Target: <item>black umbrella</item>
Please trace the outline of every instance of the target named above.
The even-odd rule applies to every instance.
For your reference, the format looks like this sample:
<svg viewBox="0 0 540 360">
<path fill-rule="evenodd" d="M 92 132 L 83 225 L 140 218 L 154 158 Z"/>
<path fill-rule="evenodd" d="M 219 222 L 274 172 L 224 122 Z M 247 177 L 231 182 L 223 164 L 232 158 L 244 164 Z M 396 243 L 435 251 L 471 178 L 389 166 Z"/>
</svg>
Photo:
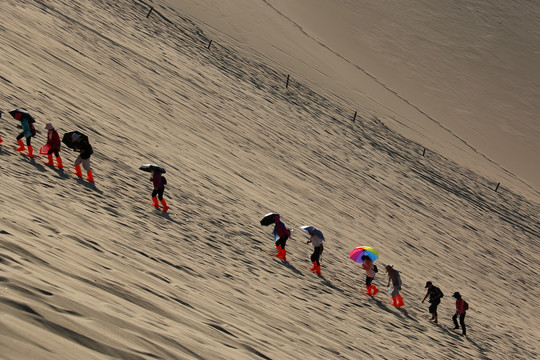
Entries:
<svg viewBox="0 0 540 360">
<path fill-rule="evenodd" d="M 21 114 L 21 118 L 20 119 L 21 121 L 26 118 L 27 119 L 29 123 L 35 123 L 35 119 L 33 117 L 29 112 L 18 108 L 9 112 L 13 117 L 14 119 L 17 114 Z"/>
<path fill-rule="evenodd" d="M 84 139 L 88 140 L 88 137 L 85 135 L 77 131 L 73 131 L 64 134 L 62 141 L 66 146 L 73 149 L 74 148 L 73 141 L 73 135 L 78 135 L 82 141 Z"/>
<path fill-rule="evenodd" d="M 275 222 L 274 217 L 275 215 L 279 216 L 279 214 L 275 213 L 269 213 L 265 215 L 264 216 L 260 222 L 262 226 L 267 226 L 274 223 Z"/>
<path fill-rule="evenodd" d="M 166 173 L 165 169 L 164 168 L 157 165 L 151 164 L 143 164 L 139 169 L 147 172 L 158 171 L 162 173 Z"/>
</svg>

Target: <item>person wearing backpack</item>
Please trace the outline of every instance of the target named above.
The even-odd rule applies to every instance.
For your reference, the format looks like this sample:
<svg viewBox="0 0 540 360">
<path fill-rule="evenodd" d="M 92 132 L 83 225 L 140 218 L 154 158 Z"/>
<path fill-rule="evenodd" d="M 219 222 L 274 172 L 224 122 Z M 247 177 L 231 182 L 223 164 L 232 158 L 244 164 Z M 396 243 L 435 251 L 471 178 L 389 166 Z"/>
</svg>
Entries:
<svg viewBox="0 0 540 360">
<path fill-rule="evenodd" d="M 426 299 L 429 295 L 430 308 L 429 306 L 429 312 L 432 316 L 431 320 L 438 324 L 438 319 L 437 308 L 440 303 L 442 297 L 444 296 L 442 292 L 438 287 L 434 286 L 432 282 L 428 281 L 425 286 L 428 290 L 422 302 L 423 304 Z"/>
<path fill-rule="evenodd" d="M 22 128 L 22 132 L 16 137 L 17 142 L 19 146 L 15 151 L 22 151 L 26 150 L 24 143 L 21 138 L 26 137 L 26 145 L 28 148 L 28 153 L 24 155 L 30 157 L 34 157 L 33 150 L 31 143 L 31 138 L 36 135 L 36 131 L 34 126 L 30 122 L 27 116 L 23 116 L 23 113 L 19 112 L 15 112 L 14 118 L 21 121 L 21 125 L 19 125 L 19 128 Z"/>
<path fill-rule="evenodd" d="M 379 292 L 379 291 L 375 285 L 372 285 L 372 282 L 378 270 L 376 266 L 368 255 L 363 255 L 361 258 L 363 262 L 362 265 L 363 268 L 366 272 L 366 286 L 367 292 L 364 294 L 371 296 L 372 296 Z"/>
<path fill-rule="evenodd" d="M 462 298 L 462 297 L 459 292 L 455 292 L 453 295 L 454 298 L 456 298 L 456 312 L 453 316 L 452 319 L 454 323 L 454 328 L 455 330 L 459 329 L 459 326 L 461 324 L 462 334 L 466 336 L 466 329 L 465 320 L 466 312 L 468 309 L 468 305 Z M 459 320 L 459 325 L 458 324 L 458 318 Z"/>
<path fill-rule="evenodd" d="M 84 135 L 77 133 L 72 133 L 72 139 L 73 151 L 80 153 L 74 163 L 75 170 L 74 174 L 81 178 L 83 177 L 81 167 L 81 163 L 86 172 L 87 172 L 87 176 L 86 180 L 90 182 L 94 182 L 93 172 L 91 168 L 90 161 L 90 157 L 93 153 L 93 149 L 89 142 L 88 137 Z"/>
</svg>

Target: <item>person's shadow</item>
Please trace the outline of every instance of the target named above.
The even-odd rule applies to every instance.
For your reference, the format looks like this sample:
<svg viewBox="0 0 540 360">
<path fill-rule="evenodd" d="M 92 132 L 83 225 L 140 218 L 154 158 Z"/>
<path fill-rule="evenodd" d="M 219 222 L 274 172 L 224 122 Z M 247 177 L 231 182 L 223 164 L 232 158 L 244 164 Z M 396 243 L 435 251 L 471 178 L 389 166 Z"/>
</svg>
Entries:
<svg viewBox="0 0 540 360">
<path fill-rule="evenodd" d="M 24 160 L 25 159 L 38 170 L 41 172 L 45 172 L 46 170 L 46 169 L 41 160 L 35 156 L 33 157 L 29 157 L 24 154 L 25 153 L 20 153 Z"/>
<path fill-rule="evenodd" d="M 52 167 L 51 169 L 57 173 L 58 177 L 66 179 L 70 177 L 69 176 L 63 168 Z"/>
<path fill-rule="evenodd" d="M 38 158 L 39 157 L 35 157 L 31 158 L 28 159 L 30 159 L 30 163 L 38 170 L 44 172 L 48 169 L 49 169 L 53 171 L 61 178 L 66 179 L 70 178 L 69 174 L 70 173 L 65 170 L 65 167 L 61 168 L 55 167 L 57 166 L 46 165 L 46 163 Z"/>
<path fill-rule="evenodd" d="M 301 271 L 300 271 L 293 265 L 289 262 L 285 260 L 281 260 L 282 264 L 292 271 L 296 274 L 299 275 L 303 275 Z"/>
<path fill-rule="evenodd" d="M 166 219 L 174 223 L 179 224 L 180 224 L 180 222 L 174 219 L 169 212 L 165 212 L 158 210 L 156 212 L 160 211 L 159 212 L 157 215 L 161 216 L 161 217 Z"/>
<path fill-rule="evenodd" d="M 346 294 L 345 290 L 335 285 L 327 278 L 323 275 L 322 274 L 318 276 L 321 278 L 323 285 L 324 285 L 343 294 Z"/>
<path fill-rule="evenodd" d="M 485 359 L 489 359 L 487 352 L 487 350 L 483 348 L 483 347 L 479 345 L 473 340 L 467 336 L 461 335 L 457 335 L 462 338 L 466 338 L 471 344 L 478 348 L 478 351 L 483 355 Z"/>
<path fill-rule="evenodd" d="M 98 188 L 95 182 L 90 182 L 84 179 L 86 178 L 82 177 L 77 177 L 76 181 L 80 184 L 86 188 L 95 192 L 101 195 L 103 194 L 103 191 Z"/>
</svg>

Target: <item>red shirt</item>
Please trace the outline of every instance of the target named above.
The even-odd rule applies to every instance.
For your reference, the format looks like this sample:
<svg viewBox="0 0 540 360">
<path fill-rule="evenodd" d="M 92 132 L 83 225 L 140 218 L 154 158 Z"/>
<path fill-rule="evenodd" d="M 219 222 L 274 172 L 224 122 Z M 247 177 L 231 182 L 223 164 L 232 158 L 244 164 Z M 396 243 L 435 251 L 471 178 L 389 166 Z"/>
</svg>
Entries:
<svg viewBox="0 0 540 360">
<path fill-rule="evenodd" d="M 286 237 L 290 236 L 290 232 L 289 231 L 281 221 L 280 220 L 274 224 L 276 224 L 277 233 L 280 238 L 283 237 L 288 236 Z"/>
<path fill-rule="evenodd" d="M 59 151 L 61 147 L 61 144 L 58 132 L 54 129 L 49 129 L 48 132 L 47 144 L 51 145 L 50 146 L 50 149 L 53 150 Z"/>
<path fill-rule="evenodd" d="M 461 315 L 465 313 L 466 313 L 465 306 L 465 301 L 462 299 L 456 299 L 456 306 L 457 314 Z"/>
</svg>

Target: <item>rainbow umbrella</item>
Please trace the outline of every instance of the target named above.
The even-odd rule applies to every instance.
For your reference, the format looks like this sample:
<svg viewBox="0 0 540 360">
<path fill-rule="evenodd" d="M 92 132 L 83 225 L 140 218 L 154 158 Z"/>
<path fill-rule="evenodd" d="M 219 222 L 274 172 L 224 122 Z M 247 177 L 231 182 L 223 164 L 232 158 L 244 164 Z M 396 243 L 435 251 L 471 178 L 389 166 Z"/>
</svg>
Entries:
<svg viewBox="0 0 540 360">
<path fill-rule="evenodd" d="M 354 261 L 359 263 L 363 263 L 362 256 L 366 255 L 369 256 L 372 261 L 375 261 L 379 256 L 379 252 L 371 247 L 363 246 L 362 247 L 358 247 L 351 251 L 350 254 L 350 258 Z"/>
</svg>

